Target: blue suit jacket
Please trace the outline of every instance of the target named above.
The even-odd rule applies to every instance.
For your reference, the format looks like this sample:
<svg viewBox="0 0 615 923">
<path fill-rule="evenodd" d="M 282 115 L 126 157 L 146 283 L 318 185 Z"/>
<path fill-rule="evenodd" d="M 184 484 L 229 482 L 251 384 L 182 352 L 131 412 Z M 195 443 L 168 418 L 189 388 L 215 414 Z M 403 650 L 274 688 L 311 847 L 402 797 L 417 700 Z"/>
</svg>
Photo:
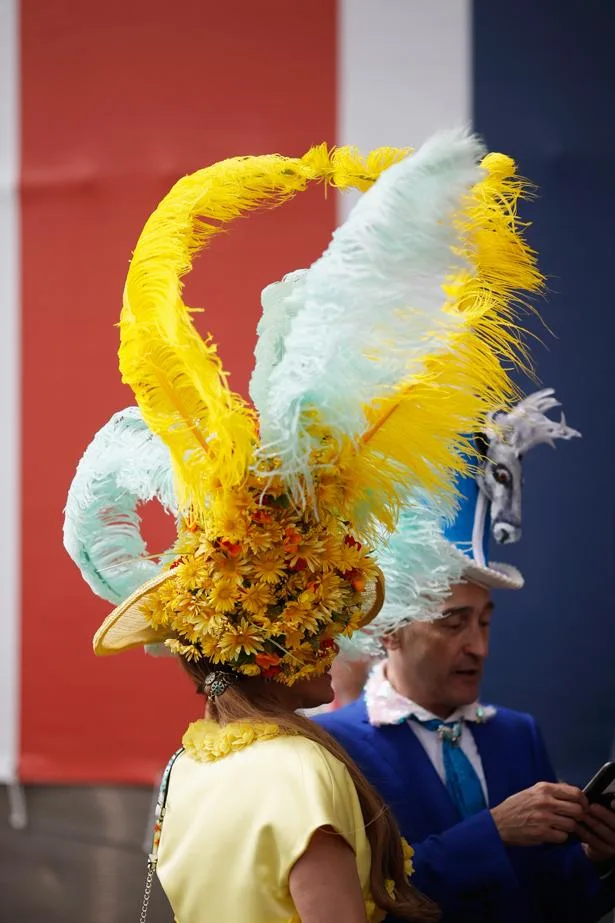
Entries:
<svg viewBox="0 0 615 923">
<path fill-rule="evenodd" d="M 448 793 L 419 740 L 407 724 L 372 728 L 368 721 L 364 699 L 316 719 L 344 747 L 393 811 L 403 835 L 414 847 L 415 885 L 441 905 L 444 921 L 486 923 L 588 923 L 599 920 L 615 903 L 615 875 L 603 882 L 578 845 L 505 848 L 488 810 L 462 821 Z M 531 716 L 500 708 L 488 722 L 471 726 L 486 776 L 490 807 L 539 781 L 555 781 L 554 773 L 535 720 Z"/>
</svg>

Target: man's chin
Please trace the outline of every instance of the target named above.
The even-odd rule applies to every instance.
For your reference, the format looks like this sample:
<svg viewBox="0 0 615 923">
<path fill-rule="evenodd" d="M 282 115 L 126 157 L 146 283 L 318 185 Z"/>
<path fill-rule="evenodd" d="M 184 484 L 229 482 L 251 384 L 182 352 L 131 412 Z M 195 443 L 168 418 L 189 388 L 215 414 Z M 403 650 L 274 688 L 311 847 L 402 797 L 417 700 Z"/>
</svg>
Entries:
<svg viewBox="0 0 615 923">
<path fill-rule="evenodd" d="M 480 673 L 456 673 L 454 677 L 453 685 L 455 690 L 455 696 L 457 703 L 457 707 L 471 704 L 478 698 L 480 687 L 482 677 Z"/>
</svg>

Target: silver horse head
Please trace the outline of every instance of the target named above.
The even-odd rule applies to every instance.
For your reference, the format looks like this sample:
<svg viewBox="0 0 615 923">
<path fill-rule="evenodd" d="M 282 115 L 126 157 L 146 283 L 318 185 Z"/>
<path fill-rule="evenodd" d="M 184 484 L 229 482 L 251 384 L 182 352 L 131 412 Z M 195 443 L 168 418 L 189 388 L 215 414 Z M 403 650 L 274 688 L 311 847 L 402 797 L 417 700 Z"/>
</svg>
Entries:
<svg viewBox="0 0 615 923">
<path fill-rule="evenodd" d="M 516 405 L 510 412 L 497 411 L 489 415 L 486 431 L 479 438 L 482 459 L 477 476 L 479 488 L 491 504 L 492 535 L 498 543 L 517 542 L 521 536 L 522 510 L 522 460 L 528 450 L 541 443 L 553 446 L 556 439 L 570 440 L 582 434 L 567 426 L 563 412 L 559 421 L 550 420 L 545 414 L 550 410 L 560 406 L 552 389 L 544 389 L 529 396 Z"/>
</svg>

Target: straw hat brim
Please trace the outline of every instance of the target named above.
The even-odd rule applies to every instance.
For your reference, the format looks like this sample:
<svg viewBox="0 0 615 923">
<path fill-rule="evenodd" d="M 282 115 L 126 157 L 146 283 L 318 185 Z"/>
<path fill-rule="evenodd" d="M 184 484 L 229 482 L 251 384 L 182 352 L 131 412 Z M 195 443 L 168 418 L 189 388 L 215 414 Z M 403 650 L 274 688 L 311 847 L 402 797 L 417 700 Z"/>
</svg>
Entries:
<svg viewBox="0 0 615 923">
<path fill-rule="evenodd" d="M 468 565 L 464 570 L 463 577 L 465 581 L 490 589 L 518 590 L 524 587 L 525 579 L 515 566 L 505 564 L 492 563 L 486 567 L 475 564 Z"/>
<path fill-rule="evenodd" d="M 160 587 L 168 581 L 176 579 L 177 575 L 173 569 L 162 573 L 151 579 L 140 587 L 120 605 L 116 607 L 104 621 L 94 636 L 93 645 L 95 654 L 101 656 L 110 655 L 133 648 L 159 644 L 170 636 L 164 631 L 155 630 L 149 625 L 143 611 L 148 602 L 152 601 Z M 361 620 L 360 628 L 364 627 L 372 621 L 381 609 L 384 602 L 384 578 L 381 572 L 378 568 L 375 578 L 363 593 L 363 605 L 364 615 Z"/>
</svg>

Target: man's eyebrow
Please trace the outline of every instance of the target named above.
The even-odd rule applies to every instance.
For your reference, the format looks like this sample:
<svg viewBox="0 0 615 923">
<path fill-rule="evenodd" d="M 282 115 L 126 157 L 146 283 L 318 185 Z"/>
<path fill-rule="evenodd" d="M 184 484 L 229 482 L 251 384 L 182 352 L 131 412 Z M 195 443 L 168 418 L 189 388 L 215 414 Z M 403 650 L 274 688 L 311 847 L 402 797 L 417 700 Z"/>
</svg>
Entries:
<svg viewBox="0 0 615 923">
<path fill-rule="evenodd" d="M 471 606 L 460 606 L 458 607 L 452 607 L 443 611 L 441 617 L 442 618 L 446 618 L 454 616 L 467 617 L 471 615 L 475 608 Z M 495 608 L 495 604 L 491 601 L 485 605 L 482 611 L 483 614 L 491 614 Z"/>
<path fill-rule="evenodd" d="M 442 618 L 447 618 L 451 616 L 470 616 L 473 610 L 471 606 L 461 606 L 459 607 L 454 607 L 447 609 L 442 612 Z"/>
</svg>

